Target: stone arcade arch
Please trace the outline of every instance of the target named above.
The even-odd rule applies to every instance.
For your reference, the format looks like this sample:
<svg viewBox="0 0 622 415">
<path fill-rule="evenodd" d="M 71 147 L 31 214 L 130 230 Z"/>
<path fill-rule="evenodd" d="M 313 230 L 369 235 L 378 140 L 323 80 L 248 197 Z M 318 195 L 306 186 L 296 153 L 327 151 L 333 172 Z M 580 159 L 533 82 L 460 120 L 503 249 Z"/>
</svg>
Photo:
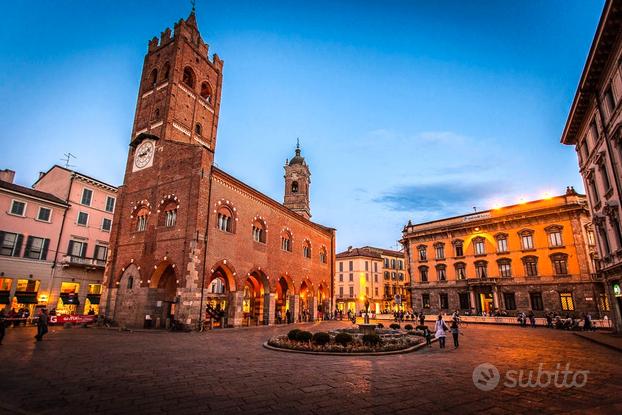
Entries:
<svg viewBox="0 0 622 415">
<path fill-rule="evenodd" d="M 285 275 L 279 278 L 276 285 L 275 310 L 275 323 L 290 323 L 294 322 L 295 314 L 295 290 L 293 281 L 289 276 Z M 289 320 L 287 317 L 287 311 L 289 311 Z"/>
<path fill-rule="evenodd" d="M 130 326 L 141 326 L 143 323 L 142 306 L 145 300 L 145 294 L 141 288 L 141 278 L 140 269 L 136 264 L 132 263 L 123 269 L 119 279 L 112 288 L 117 294 L 111 297 L 114 298 L 114 304 L 110 305 L 113 311 L 112 316 L 113 320 L 121 321 Z"/>
<path fill-rule="evenodd" d="M 313 285 L 307 277 L 301 283 L 299 293 L 299 304 L 298 317 L 299 321 L 313 321 L 317 313 L 316 306 L 316 299 L 314 293 Z"/>
<path fill-rule="evenodd" d="M 177 296 L 178 278 L 176 272 L 175 265 L 167 261 L 162 261 L 156 266 L 154 271 L 148 281 L 148 295 L 145 307 L 145 315 L 150 315 L 156 328 L 163 328 L 167 327 L 173 319 L 184 319 L 183 316 L 176 315 L 176 310 L 178 301 Z"/>
<path fill-rule="evenodd" d="M 205 317 L 212 319 L 216 326 L 222 325 L 227 326 L 235 324 L 236 299 L 235 298 L 236 291 L 235 270 L 225 259 L 216 264 L 211 269 L 211 273 L 207 278 L 205 285 L 204 298 L 204 307 Z M 221 321 L 219 321 L 221 317 L 225 318 Z"/>
<path fill-rule="evenodd" d="M 317 306 L 318 314 L 322 319 L 326 315 L 331 312 L 330 296 L 328 286 L 324 281 L 318 286 L 317 293 Z"/>
<path fill-rule="evenodd" d="M 270 304 L 274 299 L 274 293 L 271 297 L 269 286 L 268 278 L 265 273 L 258 269 L 247 274 L 247 277 L 244 282 L 242 289 L 242 301 L 243 325 L 265 325 L 269 324 L 270 316 Z"/>
</svg>

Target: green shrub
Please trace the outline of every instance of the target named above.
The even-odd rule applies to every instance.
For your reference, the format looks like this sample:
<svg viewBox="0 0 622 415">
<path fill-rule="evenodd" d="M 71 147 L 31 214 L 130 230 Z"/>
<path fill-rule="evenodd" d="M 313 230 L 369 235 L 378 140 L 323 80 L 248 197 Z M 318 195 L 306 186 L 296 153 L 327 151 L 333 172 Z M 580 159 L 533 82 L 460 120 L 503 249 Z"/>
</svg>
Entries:
<svg viewBox="0 0 622 415">
<path fill-rule="evenodd" d="M 311 332 L 307 331 L 299 331 L 297 334 L 296 339 L 299 341 L 304 342 L 308 342 L 312 339 L 313 335 Z"/>
<path fill-rule="evenodd" d="M 288 335 L 287 335 L 289 340 L 297 340 L 297 337 L 298 333 L 302 330 L 298 329 L 293 329 L 289 331 Z"/>
<path fill-rule="evenodd" d="M 381 337 L 377 334 L 365 334 L 362 339 L 364 344 L 372 346 L 378 345 L 381 341 Z"/>
<path fill-rule="evenodd" d="M 411 324 L 407 324 L 403 327 L 408 331 L 409 331 L 413 330 L 413 326 Z"/>
<path fill-rule="evenodd" d="M 393 323 L 389 326 L 390 328 L 395 330 L 400 329 L 400 325 L 396 323 Z"/>
<path fill-rule="evenodd" d="M 335 342 L 344 346 L 353 342 L 353 336 L 347 333 L 338 333 L 335 337 Z"/>
<path fill-rule="evenodd" d="M 312 335 L 312 342 L 318 345 L 324 345 L 330 342 L 330 336 L 328 333 L 324 332 L 318 332 Z"/>
<path fill-rule="evenodd" d="M 377 326 L 377 328 L 384 328 L 384 325 L 382 323 L 378 323 Z"/>
</svg>

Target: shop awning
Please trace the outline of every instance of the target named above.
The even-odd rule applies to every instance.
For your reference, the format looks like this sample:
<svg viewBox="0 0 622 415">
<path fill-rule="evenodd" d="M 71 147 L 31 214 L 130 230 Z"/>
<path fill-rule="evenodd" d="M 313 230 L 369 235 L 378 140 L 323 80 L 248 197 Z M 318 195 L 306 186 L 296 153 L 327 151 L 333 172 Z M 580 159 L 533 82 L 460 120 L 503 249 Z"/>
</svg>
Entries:
<svg viewBox="0 0 622 415">
<path fill-rule="evenodd" d="M 60 297 L 64 305 L 80 305 L 79 298 L 78 300 L 78 295 L 74 293 L 62 293 L 61 292 Z"/>
<path fill-rule="evenodd" d="M 88 293 L 87 298 L 92 305 L 99 305 L 101 296 L 101 294 L 89 294 Z"/>
<path fill-rule="evenodd" d="M 0 291 L 0 304 L 10 304 L 10 292 L 8 291 Z"/>
<path fill-rule="evenodd" d="M 37 296 L 38 293 L 36 292 L 16 291 L 15 294 L 16 299 L 18 304 L 36 304 L 38 303 Z"/>
</svg>

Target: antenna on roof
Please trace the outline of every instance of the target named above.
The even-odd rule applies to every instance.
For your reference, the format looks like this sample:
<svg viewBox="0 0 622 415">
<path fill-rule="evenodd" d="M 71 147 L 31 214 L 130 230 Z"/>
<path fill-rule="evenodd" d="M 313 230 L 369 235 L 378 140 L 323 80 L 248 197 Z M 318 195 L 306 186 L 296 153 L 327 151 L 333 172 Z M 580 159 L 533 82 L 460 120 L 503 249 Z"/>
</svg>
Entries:
<svg viewBox="0 0 622 415">
<path fill-rule="evenodd" d="M 477 212 L 477 207 L 474 206 L 473 208 L 474 212 Z"/>
<path fill-rule="evenodd" d="M 64 153 L 65 158 L 61 158 L 60 160 L 64 162 L 65 166 L 64 167 L 68 169 L 71 167 L 77 167 L 74 165 L 70 164 L 71 158 L 72 158 L 76 159 L 77 157 L 71 153 L 69 151 L 68 153 Z"/>
</svg>

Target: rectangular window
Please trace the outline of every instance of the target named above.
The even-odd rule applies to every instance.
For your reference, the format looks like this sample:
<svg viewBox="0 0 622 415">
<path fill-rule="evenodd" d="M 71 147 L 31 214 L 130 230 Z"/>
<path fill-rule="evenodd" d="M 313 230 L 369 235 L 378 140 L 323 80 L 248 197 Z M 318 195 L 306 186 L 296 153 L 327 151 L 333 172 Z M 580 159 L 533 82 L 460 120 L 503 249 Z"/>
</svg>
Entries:
<svg viewBox="0 0 622 415">
<path fill-rule="evenodd" d="M 88 284 L 88 294 L 102 294 L 102 284 Z"/>
<path fill-rule="evenodd" d="M 85 188 L 84 188 L 82 193 L 81 202 L 82 205 L 90 206 L 91 204 L 93 191 L 89 189 Z"/>
<path fill-rule="evenodd" d="M 147 217 L 146 215 L 142 215 L 137 218 L 137 231 L 141 232 L 144 231 L 145 231 L 147 223 Z"/>
<path fill-rule="evenodd" d="M 40 284 L 40 280 L 20 279 L 17 282 L 16 287 L 16 291 L 31 292 L 38 292 L 38 291 Z"/>
<path fill-rule="evenodd" d="M 440 308 L 443 309 L 447 309 L 449 308 L 448 301 L 448 294 L 444 293 L 442 293 L 439 295 L 440 303 Z"/>
<path fill-rule="evenodd" d="M 595 205 L 599 203 L 599 193 L 597 188 L 596 183 L 593 177 L 590 179 L 589 180 L 589 187 L 590 187 L 593 199 L 593 202 Z"/>
<path fill-rule="evenodd" d="M 69 243 L 67 254 L 75 258 L 84 258 L 86 257 L 87 243 L 78 241 L 71 240 Z"/>
<path fill-rule="evenodd" d="M 38 212 L 37 219 L 37 220 L 46 222 L 50 222 L 51 216 L 51 210 L 50 208 L 40 207 Z"/>
<path fill-rule="evenodd" d="M 12 283 L 12 279 L 10 278 L 4 278 L 0 277 L 0 291 L 10 291 Z"/>
<path fill-rule="evenodd" d="M 608 192 L 611 188 L 611 186 L 607 170 L 606 162 L 604 159 L 599 170 L 600 170 L 603 183 L 603 186 L 605 190 L 605 192 Z"/>
<path fill-rule="evenodd" d="M 515 294 L 513 293 L 503 293 L 503 297 L 506 310 L 516 310 Z"/>
<path fill-rule="evenodd" d="M 95 248 L 94 254 L 94 258 L 99 261 L 105 262 L 107 258 L 107 254 L 108 248 L 105 246 L 100 245 L 96 245 Z"/>
<path fill-rule="evenodd" d="M 572 295 L 572 293 L 567 292 L 563 292 L 558 295 L 560 295 L 561 309 L 564 311 L 574 311 L 575 309 L 573 300 Z"/>
<path fill-rule="evenodd" d="M 541 293 L 537 292 L 532 292 L 534 293 L 530 293 L 530 295 L 531 309 L 535 311 L 541 311 L 544 309 L 543 306 L 542 296 Z"/>
<path fill-rule="evenodd" d="M 111 230 L 111 226 L 112 222 L 111 219 L 105 218 L 104 218 L 102 222 L 102 226 L 101 229 L 108 232 Z"/>
<path fill-rule="evenodd" d="M 554 258 L 553 261 L 554 268 L 556 275 L 567 275 L 568 273 L 567 266 L 567 262 L 566 258 L 558 257 L 560 258 Z"/>
<path fill-rule="evenodd" d="M 475 240 L 474 249 L 475 255 L 483 255 L 486 253 L 485 248 L 485 244 L 484 240 L 477 240 L 476 242 Z"/>
<path fill-rule="evenodd" d="M 428 280 L 428 270 L 425 268 L 421 268 L 420 271 L 421 281 L 423 282 L 427 282 Z"/>
<path fill-rule="evenodd" d="M 459 293 L 459 297 L 460 309 L 465 310 L 470 309 L 470 303 L 469 294 L 467 293 Z"/>
<path fill-rule="evenodd" d="M 598 138 L 598 131 L 595 119 L 591 122 L 589 129 L 592 141 L 593 145 L 594 144 L 597 142 Z"/>
<path fill-rule="evenodd" d="M 426 261 L 427 259 L 427 253 L 425 248 L 423 247 L 421 248 L 419 248 L 419 260 L 422 261 Z"/>
<path fill-rule="evenodd" d="M 353 275 L 351 272 L 349 275 L 349 281 L 352 282 L 353 282 Z"/>
<path fill-rule="evenodd" d="M 378 263 L 374 263 L 374 272 L 378 272 Z"/>
<path fill-rule="evenodd" d="M 112 213 L 114 211 L 116 200 L 114 197 L 108 196 L 107 195 L 105 211 Z"/>
<path fill-rule="evenodd" d="M 455 254 L 457 257 L 461 257 L 464 256 L 463 247 L 464 246 L 460 244 L 455 246 Z"/>
<path fill-rule="evenodd" d="M 499 264 L 499 272 L 501 277 L 511 277 L 511 267 L 509 262 L 502 262 L 500 263 Z"/>
<path fill-rule="evenodd" d="M 368 271 L 369 269 L 369 262 L 367 261 L 365 261 L 365 271 Z"/>
<path fill-rule="evenodd" d="M 429 294 L 422 294 L 422 298 L 423 308 L 429 309 L 430 307 L 430 298 Z"/>
<path fill-rule="evenodd" d="M 524 261 L 526 274 L 528 276 L 538 276 L 537 263 L 534 259 L 528 259 Z"/>
<path fill-rule="evenodd" d="M 563 246 L 561 231 L 554 231 L 549 233 L 549 241 L 550 247 L 558 247 Z"/>
<path fill-rule="evenodd" d="M 581 151 L 582 161 L 584 164 L 587 160 L 589 156 L 589 151 L 587 141 L 587 137 L 585 137 L 584 140 L 581 145 Z"/>
<path fill-rule="evenodd" d="M 375 297 L 378 297 L 379 293 L 378 295 L 379 292 L 378 287 L 375 287 L 374 291 L 375 293 Z"/>
<path fill-rule="evenodd" d="M 339 296 L 342 297 L 344 296 L 344 291 L 342 286 L 340 287 L 339 288 Z"/>
<path fill-rule="evenodd" d="M 0 255 L 7 256 L 20 256 L 21 252 L 21 248 L 23 237 L 23 235 L 14 233 L 4 232 L 0 232 Z"/>
<path fill-rule="evenodd" d="M 501 253 L 508 252 L 508 250 L 507 239 L 503 238 L 497 240 L 497 252 Z"/>
<path fill-rule="evenodd" d="M 21 216 L 25 216 L 26 204 L 25 202 L 18 201 L 13 199 L 10 212 L 12 215 Z"/>
<path fill-rule="evenodd" d="M 446 270 L 443 268 L 439 268 L 438 270 L 437 268 L 438 280 L 441 281 L 446 281 Z"/>
<path fill-rule="evenodd" d="M 349 289 L 349 297 L 352 297 L 350 298 L 354 297 L 354 287 L 350 286 Z"/>
<path fill-rule="evenodd" d="M 343 262 L 339 262 L 339 271 L 342 272 L 343 272 Z"/>
<path fill-rule="evenodd" d="M 476 264 L 476 274 L 478 278 L 483 279 L 487 278 L 487 265 L 485 264 Z"/>
<path fill-rule="evenodd" d="M 456 271 L 457 279 L 459 280 L 463 280 L 466 278 L 466 274 L 464 265 L 461 265 L 456 267 Z"/>
<path fill-rule="evenodd" d="M 81 226 L 87 226 L 88 222 L 88 213 L 84 212 L 79 212 L 77 220 L 77 224 Z"/>
<path fill-rule="evenodd" d="M 376 274 L 374 274 L 374 282 L 377 283 L 378 281 L 378 275 Z"/>
<path fill-rule="evenodd" d="M 444 247 L 443 245 L 440 245 L 436 246 L 436 259 L 444 259 Z"/>
<path fill-rule="evenodd" d="M 599 295 L 599 307 L 601 311 L 610 311 L 610 307 L 608 298 L 606 294 L 602 293 L 600 294 Z"/>
<path fill-rule="evenodd" d="M 521 238 L 523 250 L 529 250 L 534 249 L 533 236 L 530 234 L 525 234 L 521 236 Z"/>
<path fill-rule="evenodd" d="M 610 84 L 605 91 L 605 96 L 604 96 L 608 111 L 610 116 L 614 113 L 616 106 L 615 99 L 613 94 L 613 90 Z"/>
<path fill-rule="evenodd" d="M 24 257 L 27 258 L 39 260 L 46 260 L 47 256 L 49 244 L 49 239 L 42 238 L 31 236 L 30 235 L 27 239 L 26 245 L 24 253 Z"/>
<path fill-rule="evenodd" d="M 349 271 L 353 271 L 353 261 L 349 261 Z"/>
<path fill-rule="evenodd" d="M 339 274 L 339 282 L 343 282 L 343 274 Z"/>
</svg>

